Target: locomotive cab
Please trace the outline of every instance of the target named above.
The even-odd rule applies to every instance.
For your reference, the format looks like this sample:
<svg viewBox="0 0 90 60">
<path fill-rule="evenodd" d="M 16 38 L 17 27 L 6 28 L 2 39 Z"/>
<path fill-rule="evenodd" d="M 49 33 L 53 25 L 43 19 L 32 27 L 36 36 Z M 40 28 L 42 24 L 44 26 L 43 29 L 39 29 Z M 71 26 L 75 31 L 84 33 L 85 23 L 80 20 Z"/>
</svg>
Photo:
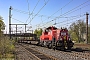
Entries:
<svg viewBox="0 0 90 60">
<path fill-rule="evenodd" d="M 40 37 L 40 45 L 44 46 L 48 46 L 52 41 L 53 37 L 57 38 L 56 37 L 55 35 L 57 28 L 53 26 L 46 28 L 42 33 L 42 35 Z"/>
<path fill-rule="evenodd" d="M 65 27 L 64 29 L 61 29 L 60 32 L 59 39 L 57 43 L 57 46 L 59 46 L 59 48 L 63 49 L 64 50 L 65 49 L 69 49 L 70 51 L 73 46 L 73 41 L 72 43 L 69 33 L 68 35 L 68 31 Z"/>
</svg>

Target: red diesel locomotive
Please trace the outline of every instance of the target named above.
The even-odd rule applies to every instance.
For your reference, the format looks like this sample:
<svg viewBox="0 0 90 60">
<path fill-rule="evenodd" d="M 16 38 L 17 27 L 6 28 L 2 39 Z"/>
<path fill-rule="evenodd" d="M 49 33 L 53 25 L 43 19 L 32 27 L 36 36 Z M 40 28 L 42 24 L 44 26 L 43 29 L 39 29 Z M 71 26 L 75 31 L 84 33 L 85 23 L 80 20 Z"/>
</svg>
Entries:
<svg viewBox="0 0 90 60">
<path fill-rule="evenodd" d="M 42 35 L 40 37 L 40 43 L 38 43 L 42 46 L 45 46 L 49 48 L 58 49 L 63 50 L 67 49 L 71 50 L 71 48 L 72 48 L 74 44 L 71 39 L 69 33 L 68 35 L 68 30 L 65 28 L 57 29 L 56 27 L 52 26 L 47 28 L 43 31 L 45 32 L 42 32 Z"/>
</svg>

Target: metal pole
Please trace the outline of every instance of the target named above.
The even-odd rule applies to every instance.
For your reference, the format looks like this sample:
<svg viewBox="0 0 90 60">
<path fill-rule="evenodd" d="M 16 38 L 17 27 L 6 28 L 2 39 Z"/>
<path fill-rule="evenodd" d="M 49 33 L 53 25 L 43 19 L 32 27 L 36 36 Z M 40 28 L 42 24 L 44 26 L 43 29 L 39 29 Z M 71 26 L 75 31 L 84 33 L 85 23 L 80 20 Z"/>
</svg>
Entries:
<svg viewBox="0 0 90 60">
<path fill-rule="evenodd" d="M 25 25 L 25 34 L 26 32 L 26 23 Z"/>
<path fill-rule="evenodd" d="M 16 26 L 16 42 L 17 40 L 17 24 Z"/>
<path fill-rule="evenodd" d="M 33 36 L 32 41 L 34 37 L 33 34 L 33 29 L 32 31 L 32 38 Z"/>
<path fill-rule="evenodd" d="M 90 14 L 86 13 L 86 42 L 88 45 L 88 15 Z"/>
<path fill-rule="evenodd" d="M 80 23 L 79 25 L 79 44 L 80 42 L 81 35 L 80 32 Z"/>
<path fill-rule="evenodd" d="M 9 28 L 10 40 L 11 38 L 11 13 L 12 7 L 10 5 L 9 12 Z"/>
</svg>

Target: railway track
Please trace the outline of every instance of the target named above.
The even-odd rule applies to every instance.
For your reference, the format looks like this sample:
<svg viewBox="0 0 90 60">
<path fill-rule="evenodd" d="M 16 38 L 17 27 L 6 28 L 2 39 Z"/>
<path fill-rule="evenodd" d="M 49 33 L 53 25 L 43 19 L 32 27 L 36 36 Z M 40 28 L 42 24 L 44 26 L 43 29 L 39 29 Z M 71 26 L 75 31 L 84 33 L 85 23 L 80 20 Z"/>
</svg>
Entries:
<svg viewBox="0 0 90 60">
<path fill-rule="evenodd" d="M 84 52 L 78 52 L 74 51 L 68 52 L 56 50 L 55 51 L 52 49 L 50 49 L 43 47 L 32 45 L 25 44 L 27 47 L 32 48 L 33 48 L 33 49 L 48 55 L 51 56 L 55 57 L 56 58 L 58 59 L 56 60 L 90 60 L 90 51 Z M 31 51 L 32 51 L 32 50 L 31 49 Z M 53 59 L 52 58 L 52 60 L 53 60 Z"/>
<path fill-rule="evenodd" d="M 82 44 L 78 43 L 80 44 L 74 44 L 74 47 L 79 47 L 83 49 L 90 49 L 90 44 Z"/>
<path fill-rule="evenodd" d="M 74 44 L 74 47 L 70 50 L 73 51 L 79 52 L 83 51 L 89 53 L 86 51 L 89 51 L 90 53 L 90 44 Z M 39 46 L 40 45 L 36 45 L 38 44 L 35 42 L 31 43 L 33 42 L 29 43 L 24 43 L 27 44 Z"/>
<path fill-rule="evenodd" d="M 16 45 L 15 46 L 16 50 L 15 51 L 15 60 L 39 60 L 36 56 L 32 55 L 33 54 L 28 51 L 23 47 L 19 44 L 18 44 Z"/>
<path fill-rule="evenodd" d="M 57 60 L 57 59 L 53 57 L 40 52 L 31 48 L 26 47 L 28 46 L 22 45 L 21 45 L 23 48 L 36 58 L 38 59 L 36 60 Z"/>
</svg>

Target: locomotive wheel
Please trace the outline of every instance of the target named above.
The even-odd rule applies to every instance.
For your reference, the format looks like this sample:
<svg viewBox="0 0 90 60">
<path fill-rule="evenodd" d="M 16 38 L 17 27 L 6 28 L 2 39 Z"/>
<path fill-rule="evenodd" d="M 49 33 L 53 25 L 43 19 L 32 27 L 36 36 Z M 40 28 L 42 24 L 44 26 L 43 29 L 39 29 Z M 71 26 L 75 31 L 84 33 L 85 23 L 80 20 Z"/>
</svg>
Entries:
<svg viewBox="0 0 90 60">
<path fill-rule="evenodd" d="M 61 50 L 62 51 L 66 50 L 65 47 L 61 47 L 60 51 Z"/>
<path fill-rule="evenodd" d="M 71 49 L 73 46 L 74 45 L 72 41 L 67 41 L 67 49 L 70 50 L 71 50 Z"/>
<path fill-rule="evenodd" d="M 35 45 L 39 46 L 40 45 L 40 41 Z"/>
<path fill-rule="evenodd" d="M 44 47 L 47 47 L 47 42 L 45 40 L 43 44 L 44 44 Z"/>
<path fill-rule="evenodd" d="M 51 49 L 52 48 L 52 44 L 50 43 L 49 42 L 48 48 Z"/>
<path fill-rule="evenodd" d="M 71 50 L 71 47 L 69 46 L 66 48 L 69 50 Z"/>
<path fill-rule="evenodd" d="M 44 42 L 42 40 L 40 43 L 41 48 L 42 47 L 44 47 Z"/>
<path fill-rule="evenodd" d="M 55 48 L 57 47 L 53 46 L 53 50 L 57 49 Z"/>
<path fill-rule="evenodd" d="M 42 42 L 41 47 L 44 47 L 44 43 L 43 44 Z"/>
</svg>

